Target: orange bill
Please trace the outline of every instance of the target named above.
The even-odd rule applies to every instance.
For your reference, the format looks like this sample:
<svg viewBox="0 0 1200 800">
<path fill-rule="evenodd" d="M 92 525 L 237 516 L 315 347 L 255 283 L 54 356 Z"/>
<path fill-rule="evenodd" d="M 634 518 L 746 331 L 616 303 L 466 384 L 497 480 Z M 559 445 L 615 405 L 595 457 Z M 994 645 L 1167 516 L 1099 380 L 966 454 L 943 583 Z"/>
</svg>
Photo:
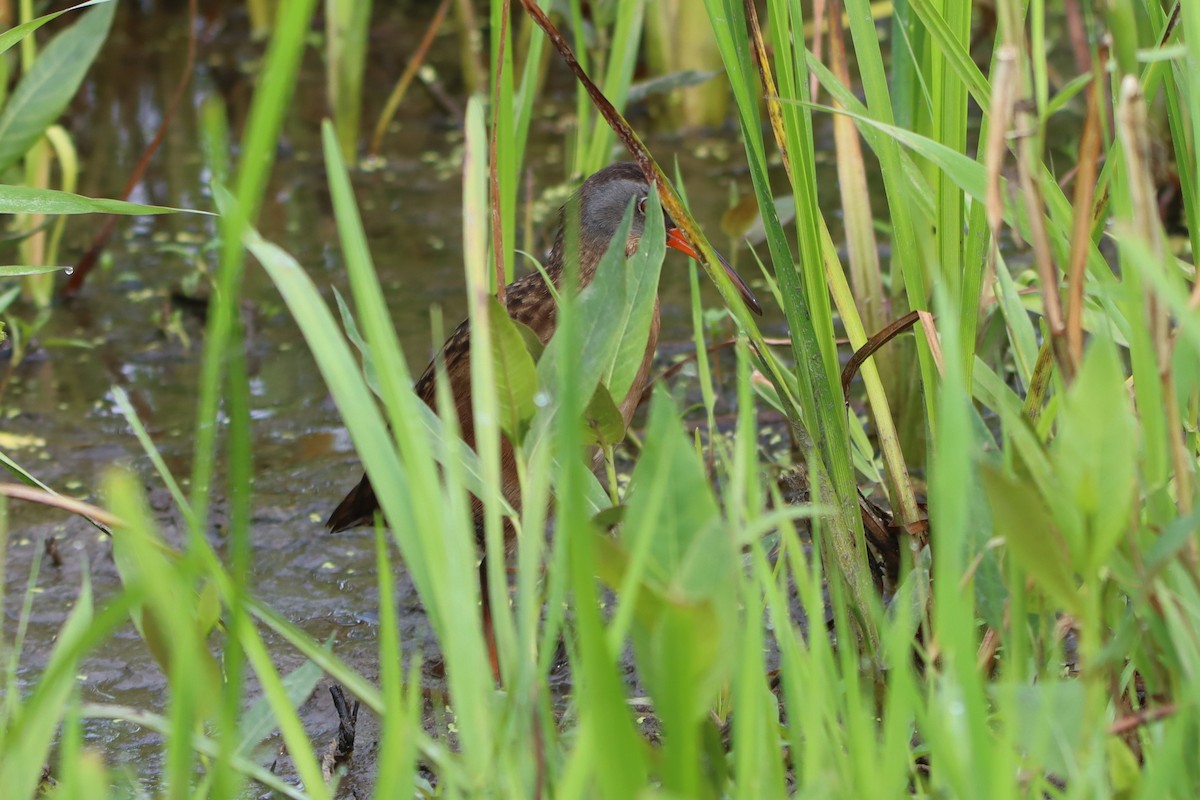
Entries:
<svg viewBox="0 0 1200 800">
<path fill-rule="evenodd" d="M 748 308 L 760 317 L 763 313 L 761 307 L 747 284 L 726 260 L 718 252 L 717 257 L 731 281 L 738 290 Z M 700 256 L 687 240 L 680 229 L 676 227 L 670 227 L 667 232 L 667 246 L 677 250 L 696 260 L 700 260 Z"/>
</svg>

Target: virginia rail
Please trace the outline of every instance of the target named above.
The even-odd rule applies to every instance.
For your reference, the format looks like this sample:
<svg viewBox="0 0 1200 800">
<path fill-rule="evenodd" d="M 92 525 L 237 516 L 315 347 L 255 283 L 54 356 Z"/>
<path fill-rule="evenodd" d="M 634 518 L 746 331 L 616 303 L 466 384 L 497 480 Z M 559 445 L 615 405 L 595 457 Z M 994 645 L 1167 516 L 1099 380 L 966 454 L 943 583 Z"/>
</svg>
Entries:
<svg viewBox="0 0 1200 800">
<path fill-rule="evenodd" d="M 580 229 L 578 240 L 578 271 L 581 288 L 590 282 L 631 201 L 635 201 L 634 214 L 626 245 L 627 256 L 636 252 L 644 227 L 646 203 L 650 188 L 636 162 L 620 162 L 599 171 L 588 178 L 568 203 L 577 203 Z M 515 320 L 530 327 L 544 344 L 550 340 L 557 326 L 556 303 L 541 274 L 536 271 L 506 286 L 505 295 L 508 314 Z M 470 395 L 470 354 L 468 321 L 464 321 L 444 344 L 441 350 L 464 441 L 474 448 L 474 434 Z M 379 504 L 367 476 L 340 502 L 325 524 L 333 532 L 372 523 Z M 659 331 L 659 305 L 656 298 L 646 351 L 632 386 L 618 406 L 627 427 L 635 410 L 649 376 Z M 503 493 L 513 508 L 520 509 L 520 485 L 511 446 L 503 440 L 501 458 Z M 558 288 L 564 271 L 565 243 L 564 230 L 567 208 L 559 211 L 559 226 L 545 271 Z M 435 369 L 432 361 L 413 388 L 422 401 L 435 407 Z M 699 257 L 670 218 L 666 217 L 667 245 L 694 258 Z M 750 309 L 761 315 L 761 310 L 749 287 L 723 258 L 724 268 Z M 472 497 L 472 508 L 477 528 L 482 524 L 481 501 Z"/>
</svg>

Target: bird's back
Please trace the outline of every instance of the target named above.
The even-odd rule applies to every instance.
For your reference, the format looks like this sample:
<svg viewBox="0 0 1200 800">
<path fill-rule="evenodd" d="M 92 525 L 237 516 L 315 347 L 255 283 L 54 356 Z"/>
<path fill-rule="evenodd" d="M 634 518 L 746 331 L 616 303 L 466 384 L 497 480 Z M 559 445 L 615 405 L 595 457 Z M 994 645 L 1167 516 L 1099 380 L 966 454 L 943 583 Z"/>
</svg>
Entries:
<svg viewBox="0 0 1200 800">
<path fill-rule="evenodd" d="M 463 321 L 451 335 L 414 385 L 414 391 L 423 402 L 436 410 L 436 378 L 438 360 L 443 361 L 450 393 L 453 399 L 462 438 L 474 450 L 475 442 L 470 383 L 470 336 L 469 321 Z M 548 343 L 556 330 L 557 305 L 541 274 L 536 272 L 515 281 L 507 286 L 505 296 L 507 311 L 512 319 L 530 328 L 544 345 Z M 332 513 L 325 525 L 334 532 L 372 523 L 379 505 L 366 475 Z M 656 297 L 646 351 L 630 390 L 618 405 L 626 426 L 632 418 L 649 377 L 659 333 L 660 308 Z M 501 440 L 501 473 L 503 494 L 513 508 L 520 509 L 520 484 L 512 447 L 506 438 Z M 482 503 L 472 496 L 472 514 L 477 521 L 482 517 Z"/>
</svg>

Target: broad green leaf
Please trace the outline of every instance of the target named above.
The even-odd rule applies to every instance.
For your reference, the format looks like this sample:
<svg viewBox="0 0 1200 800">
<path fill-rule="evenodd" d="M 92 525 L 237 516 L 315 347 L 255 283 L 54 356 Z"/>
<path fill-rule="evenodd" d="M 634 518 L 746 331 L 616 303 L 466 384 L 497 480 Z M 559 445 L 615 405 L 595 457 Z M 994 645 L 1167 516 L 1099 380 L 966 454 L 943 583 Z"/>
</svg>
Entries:
<svg viewBox="0 0 1200 800">
<path fill-rule="evenodd" d="M 0 214 L 81 214 L 96 213 L 126 215 L 153 215 L 173 213 L 184 213 L 209 214 L 209 212 L 160 206 L 145 205 L 110 199 L 92 198 L 61 191 L 24 186 L 0 185 Z"/>
<path fill-rule="evenodd" d="M 527 350 L 535 362 L 539 361 L 545 349 L 546 345 L 542 342 L 535 331 L 529 326 L 509 317 L 510 321 L 521 337 Z"/>
<path fill-rule="evenodd" d="M 621 541 L 631 554 L 631 575 L 644 575 L 638 583 L 655 587 L 665 600 L 652 622 L 634 627 L 634 640 L 640 668 L 665 724 L 688 725 L 698 723 L 709 703 L 732 667 L 736 626 L 736 554 L 732 539 L 722 523 L 704 468 L 683 432 L 672 401 L 666 393 L 657 391 L 651 405 L 645 448 L 632 477 Z"/>
<path fill-rule="evenodd" d="M 505 309 L 494 296 L 488 296 L 489 307 L 488 320 L 490 328 L 500 426 L 512 442 L 519 443 L 524 436 L 529 422 L 536 410 L 537 374 L 533 358 L 526 347 L 525 340 Z"/>
<path fill-rule="evenodd" d="M 606 534 L 597 534 L 596 539 L 596 571 L 599 578 L 613 587 L 622 587 L 629 578 L 634 567 L 633 556 L 623 543 Z M 664 613 L 670 600 L 657 582 L 645 580 L 638 582 L 635 575 L 631 582 L 635 587 L 628 592 L 620 591 L 619 596 L 629 603 L 630 609 L 627 613 L 641 625 L 648 628 L 654 625 L 657 619 Z M 592 520 L 599 527 L 610 527 L 622 523 L 627 515 L 628 507 L 623 506 L 611 506 Z"/>
<path fill-rule="evenodd" d="M 1138 434 L 1115 345 L 1108 338 L 1096 337 L 1086 353 L 1079 375 L 1066 394 L 1058 434 L 1049 448 L 1058 482 L 1084 522 L 1085 537 L 1079 544 L 1079 552 L 1072 553 L 1075 565 L 1081 571 L 1099 569 L 1129 526 L 1132 507 L 1137 491 Z"/>
<path fill-rule="evenodd" d="M 552 338 L 537 364 L 538 385 L 542 388 L 539 394 L 539 407 L 531 426 L 531 438 L 535 447 L 541 444 L 558 412 L 578 416 L 583 413 L 584 407 L 564 409 L 553 394 L 557 391 L 559 364 L 564 358 L 571 358 L 579 363 L 578 373 L 581 398 L 590 399 L 596 387 L 611 366 L 616 349 L 627 297 L 627 277 L 625 267 L 625 245 L 632 219 L 632 202 L 597 268 L 593 280 L 580 294 L 576 310 L 580 335 L 578 353 L 563 353 L 560 338 Z"/>
<path fill-rule="evenodd" d="M 624 420 L 611 395 L 603 384 L 598 385 L 585 412 L 584 443 L 610 446 L 617 444 L 624 438 L 626 431 Z"/>
<path fill-rule="evenodd" d="M 698 460 L 694 449 L 683 433 L 672 402 L 668 395 L 655 391 L 645 438 L 646 446 L 632 476 L 627 502 L 629 511 L 622 538 L 632 549 L 638 536 L 647 531 L 655 531 L 649 542 L 651 573 L 664 587 L 669 586 L 687 597 L 704 597 L 712 587 L 707 575 L 693 576 L 681 571 L 691 558 L 689 551 L 694 540 L 703 536 L 703 530 L 719 521 L 718 507 L 703 468 Z M 719 555 L 713 567 L 718 574 L 722 572 Z"/>
<path fill-rule="evenodd" d="M 581 292 L 578 308 L 582 338 L 581 352 L 576 356 L 581 364 L 581 385 L 583 396 L 593 399 L 597 385 L 606 385 L 610 399 L 624 398 L 628 393 L 645 354 L 648 334 L 656 303 L 658 284 L 665 248 L 665 230 L 657 196 L 652 192 L 648 203 L 647 224 L 635 255 L 626 260 L 623 245 L 627 238 L 633 210 L 632 202 L 600 263 L 591 283 Z M 532 424 L 534 443 L 540 441 L 555 414 L 563 410 L 550 394 L 555 386 L 558 363 L 564 356 L 553 338 L 537 363 L 538 381 L 546 397 Z M 571 413 L 583 414 L 583 408 Z"/>
<path fill-rule="evenodd" d="M 116 3 L 105 3 L 87 12 L 75 24 L 55 37 L 41 52 L 30 69 L 21 79 L 0 116 L 0 171 L 5 170 L 21 158 L 52 123 L 56 121 L 76 92 L 108 34 Z"/>
<path fill-rule="evenodd" d="M 1018 747 L 1041 768 L 1053 775 L 1068 775 L 1078 760 L 1078 750 L 1085 736 L 1090 734 L 1085 725 L 1085 688 L 1080 680 L 1049 680 L 1035 685 L 1007 683 L 995 684 L 989 688 L 1006 725 L 1012 729 L 1011 739 L 1018 743 Z"/>
<path fill-rule="evenodd" d="M 681 427 L 670 396 L 660 390 L 653 399 L 644 450 L 631 482 L 627 515 L 619 538 L 602 556 L 601 572 L 609 575 L 621 603 L 609 631 L 610 643 L 623 639 L 626 625 L 631 629 L 638 669 L 652 698 L 663 732 L 663 779 L 665 788 L 692 797 L 696 791 L 694 765 L 701 760 L 701 730 L 714 698 L 730 676 L 737 650 L 737 553 L 730 534 L 723 524 L 703 467 Z"/>
<path fill-rule="evenodd" d="M 649 332 L 657 301 L 658 285 L 665 253 L 665 227 L 658 194 L 650 191 L 645 214 L 646 222 L 637 252 L 625 262 L 626 282 L 625 301 L 618 311 L 621 331 L 615 352 L 602 380 L 613 399 L 624 398 L 629 391 L 645 355 Z"/>
<path fill-rule="evenodd" d="M 998 468 L 985 464 L 981 468 L 981 476 L 991 509 L 995 533 L 1005 540 L 1008 551 L 1057 606 L 1073 611 L 1077 606 L 1077 587 L 1071 566 L 1071 555 L 1039 493 L 1024 481 L 1008 475 Z"/>
</svg>

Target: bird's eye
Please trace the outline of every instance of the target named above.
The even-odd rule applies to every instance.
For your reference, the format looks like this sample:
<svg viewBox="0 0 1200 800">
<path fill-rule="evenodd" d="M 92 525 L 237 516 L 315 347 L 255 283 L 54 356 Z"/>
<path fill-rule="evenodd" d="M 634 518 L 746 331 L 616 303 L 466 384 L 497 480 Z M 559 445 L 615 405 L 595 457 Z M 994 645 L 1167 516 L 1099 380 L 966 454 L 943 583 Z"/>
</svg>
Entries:
<svg viewBox="0 0 1200 800">
<path fill-rule="evenodd" d="M 639 199 L 637 206 L 638 212 L 645 215 L 647 202 L 648 197 L 644 196 Z"/>
</svg>

